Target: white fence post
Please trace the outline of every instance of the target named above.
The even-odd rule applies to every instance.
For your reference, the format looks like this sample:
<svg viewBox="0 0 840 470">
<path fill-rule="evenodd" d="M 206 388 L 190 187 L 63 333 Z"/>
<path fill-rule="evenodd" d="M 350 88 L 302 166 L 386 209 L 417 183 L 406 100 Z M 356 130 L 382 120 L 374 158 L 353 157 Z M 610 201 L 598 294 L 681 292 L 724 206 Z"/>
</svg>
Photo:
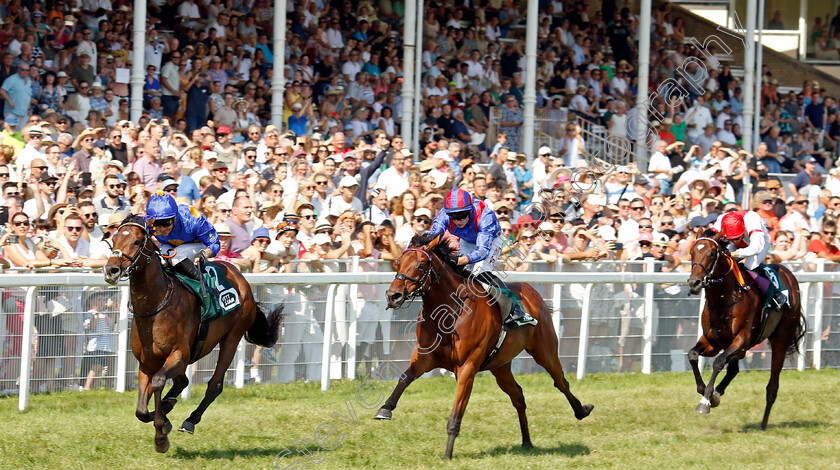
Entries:
<svg viewBox="0 0 840 470">
<path fill-rule="evenodd" d="M 182 400 L 188 400 L 191 396 L 191 390 L 193 383 L 193 378 L 195 370 L 195 363 L 187 365 L 185 373 L 188 379 L 188 383 L 186 387 L 182 391 L 180 396 Z"/>
<path fill-rule="evenodd" d="M 589 282 L 585 288 L 583 301 L 582 305 L 580 325 L 580 334 L 578 358 L 577 373 L 578 380 L 583 379 L 586 373 L 585 369 L 586 363 L 588 344 L 590 309 L 591 292 L 595 284 Z"/>
<path fill-rule="evenodd" d="M 30 380 L 32 361 L 33 329 L 34 318 L 33 317 L 36 291 L 40 288 L 37 286 L 29 286 L 26 291 L 24 310 L 24 315 L 22 333 L 21 360 L 20 369 L 19 410 L 21 411 L 25 410 L 29 403 L 30 385 Z"/>
<path fill-rule="evenodd" d="M 552 287 L 552 304 L 553 308 L 552 315 L 552 320 L 555 333 L 558 339 L 558 351 L 555 352 L 559 355 L 559 341 L 561 337 L 561 323 L 562 313 L 561 309 L 562 295 L 562 283 L 554 283 Z M 562 261 L 557 261 L 557 269 L 559 273 L 563 270 L 563 265 Z"/>
<path fill-rule="evenodd" d="M 235 371 L 234 384 L 235 388 L 243 388 L 245 383 L 245 353 L 246 343 L 243 337 L 241 338 L 236 351 L 234 360 L 235 364 Z"/>
<path fill-rule="evenodd" d="M 348 331 L 348 336 L 347 371 L 347 379 L 354 380 L 356 375 L 357 323 L 359 313 L 358 302 L 358 284 L 351 284 L 349 287 L 349 298 L 347 304 L 350 312 L 347 316 L 350 321 Z M 359 273 L 359 257 L 354 255 L 351 259 L 351 273 Z"/>
<path fill-rule="evenodd" d="M 706 293 L 705 289 L 701 289 L 700 294 L 700 299 L 698 317 L 698 340 L 703 336 L 702 315 L 705 308 L 706 298 Z M 702 372 L 704 368 L 705 359 L 702 355 L 698 359 L 698 369 Z"/>
<path fill-rule="evenodd" d="M 116 391 L 120 393 L 124 393 L 126 389 L 126 381 L 128 353 L 129 315 L 128 309 L 130 293 L 129 286 L 125 285 L 120 287 L 120 300 L 118 326 L 117 366 Z"/>
<path fill-rule="evenodd" d="M 338 284 L 331 284 L 328 289 L 326 300 L 326 307 L 324 324 L 322 356 L 321 385 L 321 391 L 327 391 L 330 386 L 330 371 L 331 357 L 330 357 L 332 341 L 332 330 L 333 314 L 335 307 L 335 301 Z"/>
<path fill-rule="evenodd" d="M 807 328 L 805 333 L 799 341 L 798 347 L 800 352 L 797 357 L 797 371 L 804 371 L 806 366 L 807 346 Z M 800 285 L 800 304 L 802 309 L 802 313 L 807 320 L 808 297 L 810 293 L 811 282 L 808 283 L 804 283 Z"/>
<path fill-rule="evenodd" d="M 822 321 L 824 289 L 824 283 L 819 281 L 816 285 L 816 298 L 814 304 L 813 351 L 813 367 L 817 370 L 821 370 L 821 352 L 822 330 Z M 825 268 L 825 259 L 819 258 L 817 261 L 816 273 L 823 273 Z"/>
<path fill-rule="evenodd" d="M 650 374 L 652 369 L 651 365 L 652 361 L 652 348 L 654 333 L 653 329 L 654 323 L 654 284 L 650 282 L 645 284 L 645 319 L 643 343 L 643 353 L 642 372 L 645 374 Z M 645 260 L 645 272 L 650 273 L 654 273 L 654 258 L 649 258 Z"/>
</svg>

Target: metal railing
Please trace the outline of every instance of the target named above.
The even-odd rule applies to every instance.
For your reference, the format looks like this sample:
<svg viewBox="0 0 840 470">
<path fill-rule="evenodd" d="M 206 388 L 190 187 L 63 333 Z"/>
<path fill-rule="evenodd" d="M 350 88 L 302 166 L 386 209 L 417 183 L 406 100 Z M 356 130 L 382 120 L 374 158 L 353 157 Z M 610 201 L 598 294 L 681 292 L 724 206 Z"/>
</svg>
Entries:
<svg viewBox="0 0 840 470">
<path fill-rule="evenodd" d="M 269 309 L 283 302 L 286 314 L 276 348 L 259 348 L 242 341 L 225 380 L 238 388 L 256 382 L 320 381 L 323 390 L 328 390 L 331 380 L 369 377 L 372 369 L 387 370 L 396 377 L 407 367 L 414 344 L 420 299 L 399 310 L 385 310 L 383 292 L 395 277 L 388 263 L 354 258 L 317 266 L 324 272 L 314 272 L 316 265 L 301 263 L 294 274 L 246 274 L 259 300 Z M 506 280 L 531 283 L 544 298 L 551 313 L 551 322 L 560 339 L 558 353 L 566 372 L 581 378 L 592 372 L 656 371 L 685 371 L 689 367 L 684 353 L 693 346 L 700 332 L 699 317 L 704 297 L 688 297 L 686 285 L 687 272 L 659 273 L 655 261 L 638 262 L 533 263 L 527 272 L 509 272 Z M 137 365 L 128 345 L 132 318 L 128 308 L 128 286 L 108 287 L 100 274 L 6 274 L 0 275 L 2 302 L 0 312 L 0 392 L 19 395 L 19 409 L 27 408 L 30 394 L 56 390 L 102 388 L 123 392 L 137 387 Z M 840 291 L 840 271 L 835 263 L 790 263 L 801 285 L 801 296 L 809 328 L 801 348 L 804 353 L 787 359 L 786 368 L 840 367 L 840 318 L 834 305 Z M 202 383 L 211 375 L 217 359 L 216 351 L 187 368 L 191 383 Z M 745 369 L 769 369 L 769 349 L 761 345 L 753 348 L 741 365 Z M 514 373 L 533 373 L 543 370 L 524 352 L 512 362 Z"/>
<path fill-rule="evenodd" d="M 573 113 L 570 113 L 567 108 L 563 107 L 558 110 L 545 108 L 535 108 L 535 125 L 534 148 L 535 150 L 544 145 L 549 146 L 552 150 L 557 151 L 565 135 L 565 127 L 568 122 L 574 120 Z M 488 130 L 485 142 L 489 152 L 498 143 L 497 136 L 500 131 L 501 113 L 501 109 L 499 106 L 490 108 L 490 113 Z"/>
</svg>

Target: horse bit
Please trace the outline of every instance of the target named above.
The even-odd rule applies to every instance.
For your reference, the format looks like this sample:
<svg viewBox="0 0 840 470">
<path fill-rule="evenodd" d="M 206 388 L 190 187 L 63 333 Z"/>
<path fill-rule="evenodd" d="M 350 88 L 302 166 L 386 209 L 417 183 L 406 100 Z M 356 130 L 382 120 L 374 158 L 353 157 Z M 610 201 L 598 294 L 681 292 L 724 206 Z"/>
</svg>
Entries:
<svg viewBox="0 0 840 470">
<path fill-rule="evenodd" d="M 428 282 L 425 289 L 418 289 L 411 293 L 406 293 L 406 296 L 411 300 L 419 296 L 423 296 L 430 290 L 431 286 L 439 281 L 446 269 L 446 263 L 443 261 L 443 269 L 440 274 L 436 272 L 433 265 L 433 259 L 431 254 L 423 250 L 415 248 L 408 248 L 403 252 L 414 251 L 420 252 L 427 256 L 429 263 L 429 269 L 424 272 L 423 276 L 419 279 L 405 275 L 404 273 L 397 273 L 395 278 L 404 282 L 407 280 L 418 283 L 422 287 L 424 283 Z M 433 271 L 435 275 L 434 281 L 431 280 L 431 275 Z"/>
</svg>

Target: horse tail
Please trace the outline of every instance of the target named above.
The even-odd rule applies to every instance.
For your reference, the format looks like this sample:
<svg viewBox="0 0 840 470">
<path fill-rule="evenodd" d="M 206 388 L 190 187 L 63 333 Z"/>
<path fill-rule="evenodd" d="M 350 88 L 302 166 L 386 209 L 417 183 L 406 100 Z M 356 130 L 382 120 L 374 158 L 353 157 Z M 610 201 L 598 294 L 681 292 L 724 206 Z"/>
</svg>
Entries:
<svg viewBox="0 0 840 470">
<path fill-rule="evenodd" d="M 275 308 L 267 315 L 265 313 L 258 303 L 256 310 L 256 315 L 253 323 L 245 335 L 245 339 L 250 343 L 265 347 L 272 347 L 277 343 L 280 333 L 280 327 L 283 317 L 283 311 L 284 307 L 282 304 Z"/>
<path fill-rule="evenodd" d="M 788 354 L 801 353 L 799 345 L 805 335 L 807 331 L 807 321 L 805 316 L 802 312 L 801 303 L 800 304 L 797 313 L 799 318 L 797 324 L 794 341 L 792 345 L 788 348 Z"/>
</svg>

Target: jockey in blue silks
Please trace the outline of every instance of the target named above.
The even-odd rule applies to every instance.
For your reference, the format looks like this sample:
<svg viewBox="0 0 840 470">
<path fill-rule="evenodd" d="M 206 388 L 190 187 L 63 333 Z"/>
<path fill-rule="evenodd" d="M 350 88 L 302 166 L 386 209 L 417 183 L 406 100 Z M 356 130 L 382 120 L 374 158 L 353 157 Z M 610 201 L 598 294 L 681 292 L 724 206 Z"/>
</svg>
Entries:
<svg viewBox="0 0 840 470">
<path fill-rule="evenodd" d="M 172 257 L 166 258 L 173 270 L 201 282 L 202 295 L 206 294 L 202 275 L 197 266 L 197 259 L 201 254 L 205 258 L 213 257 L 220 251 L 220 245 L 218 235 L 215 229 L 202 213 L 193 207 L 186 205 L 178 205 L 171 195 L 159 191 L 150 197 L 147 207 L 145 219 L 148 225 L 153 228 L 153 234 L 161 245 L 161 253 Z"/>
<path fill-rule="evenodd" d="M 433 238 L 447 231 L 460 239 L 459 255 L 453 255 L 450 261 L 457 265 L 465 265 L 479 281 L 510 292 L 505 283 L 492 272 L 505 244 L 505 240 L 498 220 L 493 210 L 482 201 L 474 201 L 468 193 L 460 188 L 449 192 L 445 200 L 444 209 L 437 214 L 428 235 Z M 527 324 L 536 325 L 538 321 L 526 313 L 516 298 L 514 311 L 506 321 L 506 326 L 515 327 Z"/>
</svg>

